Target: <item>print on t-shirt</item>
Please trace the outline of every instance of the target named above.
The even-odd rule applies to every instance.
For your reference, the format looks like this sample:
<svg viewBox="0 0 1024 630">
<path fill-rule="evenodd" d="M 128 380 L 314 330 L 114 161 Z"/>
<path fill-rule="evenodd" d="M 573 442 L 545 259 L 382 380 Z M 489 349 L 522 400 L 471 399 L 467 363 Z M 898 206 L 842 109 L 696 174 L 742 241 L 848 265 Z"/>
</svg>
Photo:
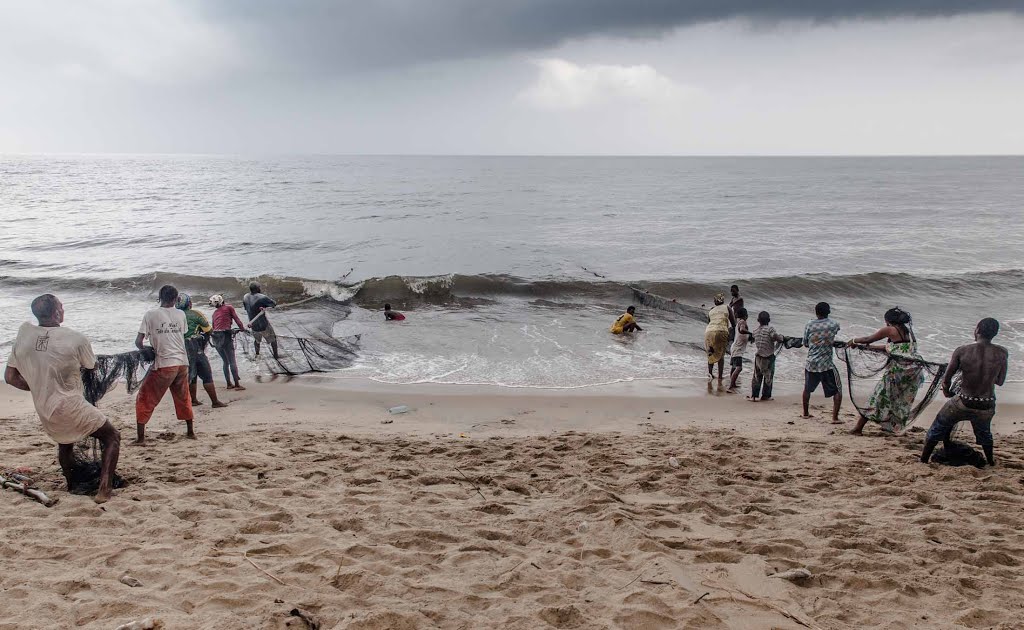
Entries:
<svg viewBox="0 0 1024 630">
<path fill-rule="evenodd" d="M 49 333 L 37 337 L 35 344 L 35 350 L 38 352 L 46 352 L 49 344 Z"/>
</svg>

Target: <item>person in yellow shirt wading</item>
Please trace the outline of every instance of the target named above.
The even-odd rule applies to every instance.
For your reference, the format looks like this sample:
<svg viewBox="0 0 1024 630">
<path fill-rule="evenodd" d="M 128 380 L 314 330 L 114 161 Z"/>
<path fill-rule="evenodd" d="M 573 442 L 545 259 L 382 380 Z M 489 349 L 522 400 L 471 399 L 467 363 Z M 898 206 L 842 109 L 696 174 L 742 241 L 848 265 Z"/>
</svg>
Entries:
<svg viewBox="0 0 1024 630">
<path fill-rule="evenodd" d="M 634 317 L 635 311 L 635 306 L 629 306 L 624 314 L 617 319 L 609 331 L 614 334 L 619 335 L 626 333 L 631 333 L 635 331 L 643 331 L 636 322 Z"/>
</svg>

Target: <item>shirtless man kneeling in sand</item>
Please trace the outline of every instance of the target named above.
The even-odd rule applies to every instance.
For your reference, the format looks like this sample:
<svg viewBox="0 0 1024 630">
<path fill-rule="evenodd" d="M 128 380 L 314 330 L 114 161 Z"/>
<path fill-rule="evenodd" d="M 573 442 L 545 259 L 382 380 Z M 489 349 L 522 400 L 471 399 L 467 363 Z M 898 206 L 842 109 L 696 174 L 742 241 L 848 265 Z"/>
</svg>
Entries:
<svg viewBox="0 0 1024 630">
<path fill-rule="evenodd" d="M 31 392 L 35 408 L 45 431 L 58 445 L 58 460 L 71 491 L 74 443 L 90 436 L 98 439 L 101 445 L 101 471 L 98 491 L 94 498 L 95 503 L 103 503 L 110 499 L 112 482 L 119 455 L 120 434 L 98 409 L 85 400 L 81 369 L 94 370 L 96 361 L 90 342 L 81 333 L 60 326 L 64 318 L 63 305 L 55 295 L 44 294 L 32 301 L 31 309 L 39 324 L 24 323 L 19 330 L 4 374 L 5 382 L 19 389 Z"/>
<path fill-rule="evenodd" d="M 921 462 L 928 463 L 934 449 L 941 439 L 945 447 L 950 452 L 951 432 L 961 420 L 971 422 L 976 441 L 983 449 L 989 466 L 995 465 L 991 424 L 995 411 L 995 386 L 1002 386 L 1007 378 L 1008 350 L 991 342 L 999 330 L 999 322 L 992 318 L 985 318 L 978 323 L 975 333 L 976 343 L 961 346 L 955 350 L 945 372 L 942 386 L 945 397 L 950 398 L 937 415 L 927 434 Z M 952 391 L 952 379 L 958 371 L 963 375 L 960 391 L 955 396 Z"/>
</svg>

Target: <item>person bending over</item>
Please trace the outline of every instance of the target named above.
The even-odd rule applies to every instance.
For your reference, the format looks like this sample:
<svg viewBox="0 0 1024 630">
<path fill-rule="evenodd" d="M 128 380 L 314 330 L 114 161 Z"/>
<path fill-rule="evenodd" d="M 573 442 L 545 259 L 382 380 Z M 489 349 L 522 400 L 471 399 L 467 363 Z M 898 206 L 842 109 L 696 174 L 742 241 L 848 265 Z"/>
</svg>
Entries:
<svg viewBox="0 0 1024 630">
<path fill-rule="evenodd" d="M 94 498 L 95 503 L 103 503 L 109 500 L 112 490 L 112 482 L 119 456 L 120 434 L 98 409 L 85 400 L 81 369 L 94 370 L 96 361 L 90 342 L 81 334 L 69 328 L 61 327 L 64 317 L 63 304 L 53 294 L 44 294 L 32 301 L 31 310 L 39 325 L 24 322 L 18 332 L 5 370 L 4 381 L 19 389 L 31 392 L 35 408 L 44 430 L 58 445 L 58 462 L 71 490 L 75 443 L 91 435 L 101 443 L 101 467 L 98 491 Z"/>
<path fill-rule="evenodd" d="M 992 318 L 984 318 L 978 324 L 975 331 L 975 343 L 962 346 L 955 350 L 945 371 L 942 386 L 944 395 L 949 399 L 939 412 L 927 433 L 921 461 L 927 464 L 938 441 L 943 441 L 948 453 L 951 449 L 951 432 L 960 421 L 970 421 L 977 442 L 983 449 L 989 466 L 995 465 L 991 424 L 996 408 L 995 386 L 1003 386 L 1007 375 L 1008 349 L 991 343 L 999 330 L 999 322 Z M 952 381 L 957 372 L 961 373 L 961 384 L 959 393 L 952 392 Z"/>
<path fill-rule="evenodd" d="M 249 284 L 250 293 L 244 296 L 243 303 L 249 319 L 250 329 L 253 335 L 255 355 L 259 356 L 261 343 L 265 339 L 271 346 L 273 358 L 278 359 L 278 342 L 274 328 L 268 319 L 266 309 L 276 307 L 276 302 L 261 292 L 261 287 L 259 283 L 253 282 Z"/>
<path fill-rule="evenodd" d="M 636 331 L 643 331 L 636 322 L 635 317 L 635 306 L 629 306 L 624 314 L 615 321 L 610 330 L 612 334 L 619 335 Z"/>
<path fill-rule="evenodd" d="M 178 420 L 186 422 L 187 438 L 196 439 L 193 424 L 193 412 L 189 388 L 189 362 L 184 336 L 187 329 L 187 322 L 185 313 L 175 307 L 179 292 L 174 286 L 166 285 L 159 290 L 160 307 L 150 310 L 144 315 L 136 340 L 136 345 L 140 351 L 144 350 L 143 342 L 148 338 L 156 355 L 152 369 L 142 382 L 136 401 L 137 438 L 136 444 L 145 446 L 145 427 L 165 393 L 170 391 Z"/>
<path fill-rule="evenodd" d="M 807 357 L 805 367 L 805 384 L 802 398 L 804 418 L 810 418 L 809 407 L 810 394 L 821 384 L 825 398 L 833 398 L 832 423 L 839 424 L 839 412 L 842 402 L 841 380 L 833 359 L 834 355 L 833 344 L 840 328 L 839 324 L 830 318 L 830 305 L 821 301 L 815 307 L 816 319 L 809 322 L 805 328 L 803 343 L 807 350 Z"/>
</svg>

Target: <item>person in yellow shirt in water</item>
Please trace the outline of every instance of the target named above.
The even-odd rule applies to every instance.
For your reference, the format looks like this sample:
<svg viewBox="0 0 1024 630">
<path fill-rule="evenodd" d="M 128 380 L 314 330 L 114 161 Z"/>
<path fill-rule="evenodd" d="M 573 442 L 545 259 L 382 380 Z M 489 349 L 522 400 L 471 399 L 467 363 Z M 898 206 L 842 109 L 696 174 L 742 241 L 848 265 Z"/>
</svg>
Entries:
<svg viewBox="0 0 1024 630">
<path fill-rule="evenodd" d="M 631 333 L 635 331 L 643 331 L 636 322 L 634 317 L 635 311 L 635 306 L 629 306 L 624 314 L 617 319 L 609 331 L 612 333 L 618 335 L 626 333 Z"/>
</svg>

